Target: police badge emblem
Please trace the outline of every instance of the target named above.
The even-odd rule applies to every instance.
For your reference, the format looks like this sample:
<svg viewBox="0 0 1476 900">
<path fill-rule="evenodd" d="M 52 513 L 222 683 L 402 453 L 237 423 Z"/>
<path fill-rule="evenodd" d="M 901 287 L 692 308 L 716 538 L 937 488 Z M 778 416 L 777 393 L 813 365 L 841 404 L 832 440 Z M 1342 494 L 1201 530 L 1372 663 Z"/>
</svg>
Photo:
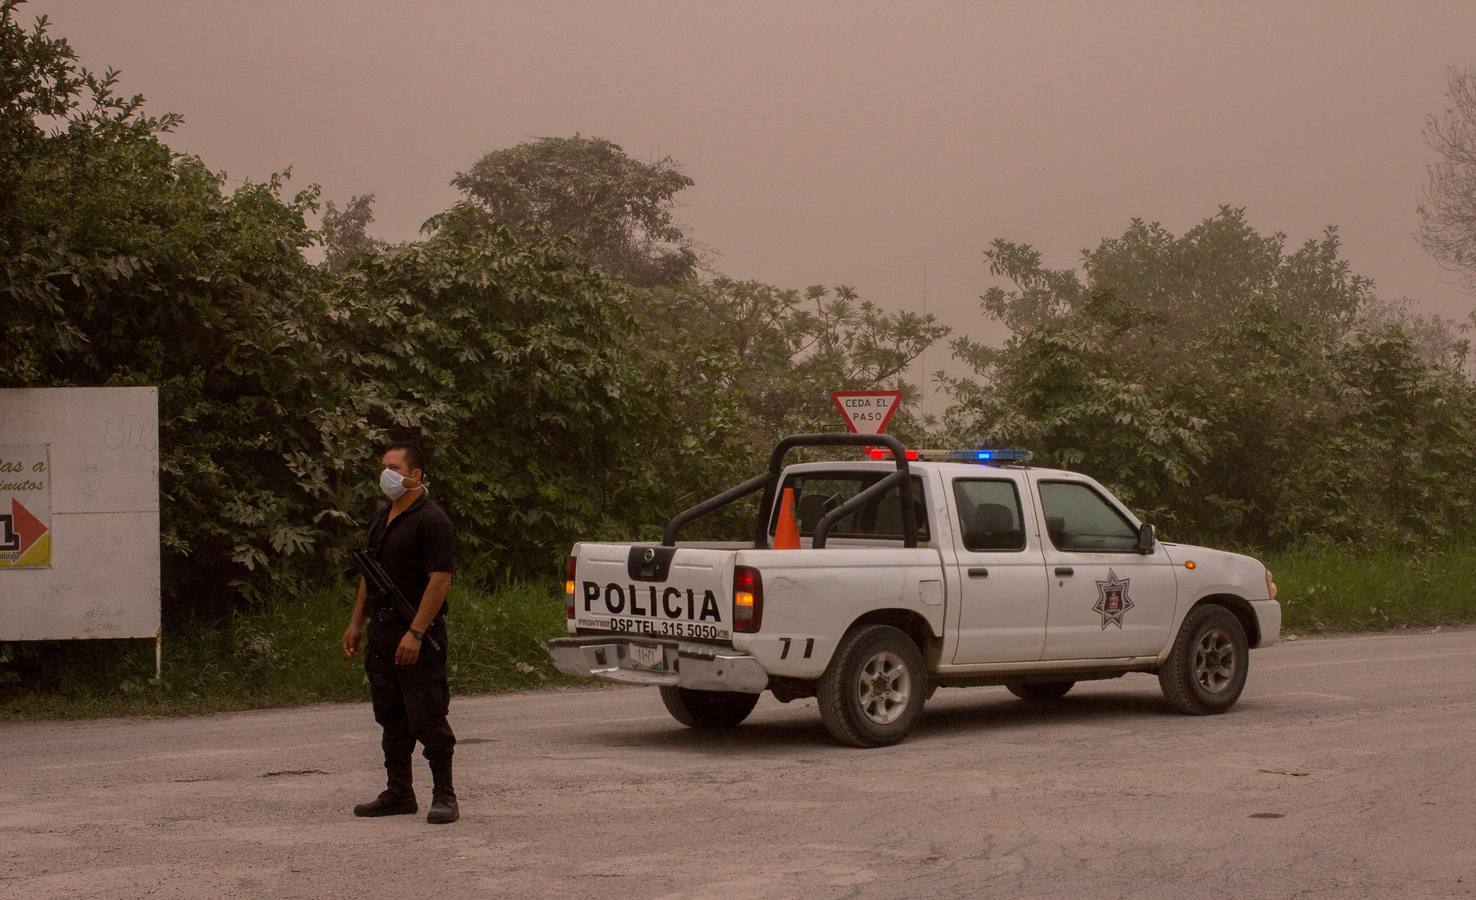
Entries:
<svg viewBox="0 0 1476 900">
<path fill-rule="evenodd" d="M 1105 581 L 1095 581 L 1099 595 L 1093 609 L 1101 615 L 1101 629 L 1105 630 L 1109 623 L 1122 629 L 1124 614 L 1135 606 L 1128 594 L 1130 579 L 1119 579 L 1109 567 L 1109 578 Z"/>
</svg>

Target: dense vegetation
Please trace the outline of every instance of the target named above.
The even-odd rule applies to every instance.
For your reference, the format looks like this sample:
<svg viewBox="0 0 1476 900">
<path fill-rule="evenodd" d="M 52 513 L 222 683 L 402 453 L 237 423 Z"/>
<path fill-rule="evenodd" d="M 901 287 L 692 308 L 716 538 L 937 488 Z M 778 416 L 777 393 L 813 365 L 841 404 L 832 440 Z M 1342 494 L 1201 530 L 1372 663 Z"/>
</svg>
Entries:
<svg viewBox="0 0 1476 900">
<path fill-rule="evenodd" d="M 1453 326 L 1382 304 L 1340 255 L 1336 230 L 1289 252 L 1283 235 L 1258 235 L 1237 209 L 1226 208 L 1179 237 L 1140 220 L 1085 254 L 1080 273 L 1047 269 L 1031 248 L 998 240 L 985 252 L 993 271 L 1008 278 L 1013 289 L 991 289 L 982 300 L 986 310 L 1008 322 L 1014 335 L 1001 349 L 954 341 L 975 374 L 949 381 L 957 402 L 947 424 L 955 438 L 1020 443 L 1053 463 L 1085 470 L 1114 487 L 1124 499 L 1173 535 L 1244 546 L 1277 547 L 1313 540 L 1374 546 L 1442 541 L 1466 529 L 1476 485 L 1451 476 L 1476 464 L 1476 389 L 1465 367 L 1466 349 Z"/>
<path fill-rule="evenodd" d="M 850 288 L 797 290 L 695 275 L 696 253 L 670 217 L 675 193 L 690 183 L 668 159 L 649 165 L 596 138 L 547 139 L 486 155 L 454 180 L 467 197 L 426 223 L 422 240 L 393 246 L 371 237 L 372 198 L 319 210 L 315 187 L 288 195 L 286 174 L 228 190 L 224 176 L 163 142 L 179 118 L 146 116 L 141 98 L 118 95 L 116 74 L 91 74 L 43 23 L 24 29 L 7 2 L 0 28 L 7 66 L 0 143 L 0 265 L 4 265 L 0 386 L 159 384 L 166 622 L 221 617 L 251 599 L 337 571 L 375 502 L 377 449 L 390 439 L 413 438 L 427 447 L 433 492 L 458 522 L 464 557 L 503 574 L 544 576 L 576 536 L 652 534 L 675 510 L 751 468 L 773 435 L 798 428 L 835 427 L 824 392 L 832 386 L 892 383 L 919 351 L 946 332 L 930 320 L 861 302 Z M 307 258 L 320 245 L 324 263 Z"/>
<path fill-rule="evenodd" d="M 89 72 L 43 21 L 27 26 L 12 0 L 0 4 L 0 386 L 159 385 L 166 627 L 265 613 L 259 599 L 298 597 L 297 584 L 331 585 L 375 501 L 376 447 L 407 436 L 427 445 L 432 491 L 458 521 L 462 555 L 495 580 L 546 577 L 575 537 L 655 535 L 672 512 L 753 472 L 776 436 L 837 426 L 826 392 L 841 387 L 919 389 L 904 380 L 908 365 L 949 333 L 931 317 L 888 311 L 844 286 L 788 289 L 713 273 L 671 212 L 690 180 L 670 158 L 643 164 L 600 137 L 547 138 L 483 154 L 463 173 L 447 173 L 465 198 L 427 223 L 419 241 L 393 245 L 372 236 L 372 195 L 321 208 L 316 187 L 289 193 L 287 173 L 230 189 L 223 175 L 164 141 L 180 119 L 146 114 L 142 98 L 120 95 L 118 75 Z M 1050 268 L 1029 245 L 998 238 L 982 252 L 990 272 L 1006 284 L 983 294 L 980 315 L 1004 321 L 1012 336 L 999 348 L 956 337 L 951 347 L 970 375 L 937 376 L 953 402 L 938 422 L 901 415 L 892 428 L 909 442 L 1027 445 L 1042 463 L 1074 467 L 1104 480 L 1170 536 L 1262 548 L 1428 548 L 1466 539 L 1476 487 L 1476 393 L 1456 326 L 1383 303 L 1343 257 L 1335 229 L 1299 247 L 1250 227 L 1240 209 L 1224 207 L 1182 235 L 1136 219 L 1066 269 Z M 1451 264 L 1465 264 L 1459 188 L 1438 192 L 1439 233 Z M 1431 138 L 1469 144 L 1470 124 L 1449 111 Z M 1440 186 L 1470 175 L 1469 160 L 1456 161 Z M 1469 100 L 1471 79 L 1453 76 L 1452 98 Z"/>
</svg>

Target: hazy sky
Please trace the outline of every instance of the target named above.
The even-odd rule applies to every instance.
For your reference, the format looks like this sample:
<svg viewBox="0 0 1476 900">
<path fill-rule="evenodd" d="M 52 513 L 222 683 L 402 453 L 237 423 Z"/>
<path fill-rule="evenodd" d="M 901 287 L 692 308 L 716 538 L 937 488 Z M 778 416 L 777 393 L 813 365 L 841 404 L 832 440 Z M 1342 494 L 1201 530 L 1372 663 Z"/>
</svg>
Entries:
<svg viewBox="0 0 1476 900">
<path fill-rule="evenodd" d="M 1141 216 L 1180 232 L 1225 204 L 1245 206 L 1253 223 L 1300 242 L 1338 224 L 1355 271 L 1376 279 L 1381 295 L 1458 318 L 1476 305 L 1418 246 L 1416 205 L 1431 156 L 1419 133 L 1426 116 L 1442 108 L 1445 66 L 1476 64 L 1476 2 L 1114 3 L 399 2 L 384 3 L 47 0 L 22 8 L 24 18 L 45 12 L 91 66 L 121 68 L 126 90 L 145 93 L 154 112 L 178 111 L 188 120 L 173 142 L 233 176 L 261 177 L 291 165 L 298 185 L 317 181 L 331 200 L 374 192 L 380 237 L 403 240 L 458 196 L 447 181 L 484 152 L 538 137 L 579 132 L 611 138 L 638 159 L 670 154 L 697 183 L 682 196 L 681 220 L 698 240 L 717 251 L 723 273 L 788 286 L 847 283 L 887 307 L 920 309 L 925 266 L 928 308 L 961 333 L 996 337 L 977 315 L 977 295 L 992 282 L 979 252 L 994 236 L 1034 243 L 1056 267 L 1075 264 L 1079 251 Z"/>
</svg>

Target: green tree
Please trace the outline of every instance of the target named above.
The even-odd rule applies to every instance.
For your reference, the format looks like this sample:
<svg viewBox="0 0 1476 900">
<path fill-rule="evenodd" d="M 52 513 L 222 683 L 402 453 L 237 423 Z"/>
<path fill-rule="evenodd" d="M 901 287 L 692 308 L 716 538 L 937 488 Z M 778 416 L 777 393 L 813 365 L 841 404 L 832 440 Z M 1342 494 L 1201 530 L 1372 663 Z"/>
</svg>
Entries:
<svg viewBox="0 0 1476 900">
<path fill-rule="evenodd" d="M 323 361 L 316 330 L 327 319 L 316 273 L 301 252 L 316 239 L 304 221 L 316 198 L 310 190 L 284 200 L 280 178 L 231 190 L 197 158 L 174 153 L 159 139 L 179 118 L 145 116 L 142 98 L 117 95 L 117 73 L 96 76 L 79 65 L 70 45 L 48 34 L 44 18 L 27 31 L 15 23 L 16 3 L 5 3 L 0 23 L 6 63 L 0 147 L 0 305 L 6 310 L 0 348 L 7 363 L 0 377 L 4 386 L 117 385 L 152 384 L 160 386 L 161 487 L 166 613 L 223 606 L 248 574 L 268 558 L 301 553 L 313 540 L 285 455 L 322 450 L 311 422 L 316 367 Z"/>
<path fill-rule="evenodd" d="M 1117 336 L 1130 342 L 1118 351 L 1138 358 L 1145 366 L 1178 356 L 1177 345 L 1206 335 L 1242 307 L 1254 307 L 1268 321 L 1299 325 L 1311 324 L 1335 335 L 1345 332 L 1372 297 L 1373 281 L 1353 273 L 1342 255 L 1336 228 L 1288 253 L 1284 233 L 1262 235 L 1247 221 L 1243 209 L 1227 206 L 1178 237 L 1161 225 L 1134 218 L 1121 236 L 1104 238 L 1095 248 L 1082 253 L 1080 271 L 1046 269 L 1038 252 L 1029 246 L 996 239 L 983 253 L 992 274 L 1007 278 L 1012 288 L 992 287 L 981 298 L 983 312 L 1018 333 L 1046 322 L 1076 323 L 1113 317 L 1112 325 L 1135 325 Z M 965 353 L 979 353 L 978 344 L 961 343 Z"/>
<path fill-rule="evenodd" d="M 1469 340 L 1462 336 L 1463 328 L 1458 322 L 1436 314 L 1420 313 L 1411 309 L 1409 301 L 1393 302 L 1385 301 L 1379 298 L 1365 304 L 1359 315 L 1359 327 L 1366 331 L 1375 331 L 1389 327 L 1405 334 L 1421 359 L 1433 367 L 1462 370 L 1468 362 L 1470 350 Z"/>
<path fill-rule="evenodd" d="M 387 246 L 385 242 L 370 236 L 368 228 L 374 220 L 373 210 L 374 194 L 352 196 L 343 209 L 339 209 L 333 201 L 327 201 L 324 208 L 320 229 L 324 247 L 324 265 L 332 271 L 341 272 L 367 254 L 379 251 Z"/>
<path fill-rule="evenodd" d="M 953 404 L 945 414 L 948 446 L 1028 447 L 1040 463 L 1085 471 L 1113 487 L 1125 501 L 1162 525 L 1174 516 L 1169 499 L 1187 486 L 1195 470 L 1208 459 L 1207 422 L 1175 397 L 1162 383 L 1115 354 L 1111 344 L 1056 324 L 1039 325 L 1009 339 L 1002 351 L 992 355 L 986 378 L 945 378 Z"/>
<path fill-rule="evenodd" d="M 1447 107 L 1440 115 L 1429 117 L 1424 132 L 1426 142 L 1441 158 L 1428 168 L 1427 183 L 1419 210 L 1421 220 L 1420 239 L 1427 251 L 1448 268 L 1461 274 L 1468 289 L 1476 291 L 1476 66 L 1462 69 L 1451 68 L 1447 73 Z"/>
<path fill-rule="evenodd" d="M 544 138 L 484 154 L 468 171 L 457 174 L 451 182 L 500 224 L 512 226 L 529 223 L 573 242 L 583 257 L 614 279 L 637 286 L 679 283 L 695 275 L 698 259 L 695 247 L 671 215 L 677 194 L 694 183 L 668 156 L 647 164 L 631 158 L 621 147 L 606 139 L 577 135 L 567 138 Z"/>
<path fill-rule="evenodd" d="M 728 372 L 723 378 L 748 422 L 756 444 L 762 446 L 789 432 L 833 429 L 838 423 L 828 392 L 839 389 L 900 389 L 914 395 L 916 388 L 905 381 L 906 369 L 920 354 L 950 331 L 930 316 L 907 312 L 887 312 L 871 301 L 861 301 L 854 288 L 814 286 L 800 291 L 722 277 L 634 294 L 632 303 L 650 350 L 674 364 L 697 358 L 712 359 Z"/>
<path fill-rule="evenodd" d="M 1354 274 L 1340 255 L 1335 232 L 1288 253 L 1281 234 L 1261 235 L 1249 227 L 1240 211 L 1227 208 L 1179 237 L 1135 219 L 1121 237 L 1106 239 L 1083 257 L 1082 271 L 1046 269 L 1030 246 L 997 240 L 985 254 L 996 273 L 1007 275 L 1014 287 L 993 289 L 982 298 L 983 312 L 1011 324 L 1013 336 L 999 349 L 959 338 L 954 352 L 975 371 L 972 377 L 950 379 L 949 427 L 953 441 L 1024 445 L 1035 451 L 1040 462 L 1080 469 L 1103 480 L 1152 520 L 1183 536 L 1250 544 L 1282 544 L 1315 537 L 1363 542 L 1410 541 L 1449 534 L 1474 496 L 1469 485 L 1447 482 L 1473 452 L 1476 391 L 1463 371 L 1464 349 L 1447 323 L 1419 320 L 1375 300 L 1368 280 Z"/>
<path fill-rule="evenodd" d="M 154 165 L 152 171 L 167 182 L 168 151 L 154 137 L 177 126 L 178 116 L 149 117 L 142 114 L 142 98 L 118 96 L 116 71 L 99 75 L 81 66 L 70 44 L 49 34 L 49 20 L 40 16 L 28 30 L 16 22 L 20 1 L 0 2 L 0 156 L 0 250 L 5 268 L 5 319 L 0 354 L 5 359 L 4 376 L 14 384 L 27 384 L 42 376 L 59 354 L 87 352 L 87 334 L 75 318 L 86 310 L 68 309 L 69 293 L 132 276 L 131 260 L 83 259 L 80 271 L 61 258 L 60 245 L 79 229 L 82 239 L 106 228 L 113 218 L 105 216 L 95 227 L 66 203 L 77 199 L 88 204 L 87 212 L 105 211 L 111 198 L 73 189 L 74 181 L 99 174 L 112 164 L 131 168 L 135 161 Z"/>
<path fill-rule="evenodd" d="M 358 417 L 359 447 L 341 449 L 312 475 L 313 490 L 324 510 L 365 509 L 372 500 L 372 446 L 397 437 L 416 436 L 430 450 L 431 489 L 457 520 L 463 549 L 492 567 L 527 573 L 547 573 L 575 539 L 623 536 L 665 520 L 654 510 L 672 506 L 671 491 L 660 488 L 661 471 L 633 478 L 631 472 L 681 460 L 659 444 L 674 439 L 645 417 L 653 404 L 652 381 L 633 348 L 639 343 L 621 289 L 588 265 L 563 240 L 531 235 L 496 223 L 477 207 L 463 203 L 428 221 L 426 240 L 365 255 L 344 272 L 331 300 L 340 317 L 337 358 L 360 389 L 346 396 L 342 418 Z"/>
</svg>

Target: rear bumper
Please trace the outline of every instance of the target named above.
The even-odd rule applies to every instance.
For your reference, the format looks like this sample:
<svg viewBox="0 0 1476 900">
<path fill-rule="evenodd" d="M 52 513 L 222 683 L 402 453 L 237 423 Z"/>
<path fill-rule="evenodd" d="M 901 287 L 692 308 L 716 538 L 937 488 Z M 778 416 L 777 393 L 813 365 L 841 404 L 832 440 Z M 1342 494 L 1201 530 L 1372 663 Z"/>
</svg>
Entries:
<svg viewBox="0 0 1476 900">
<path fill-rule="evenodd" d="M 762 693 L 768 686 L 768 676 L 756 658 L 734 650 L 700 643 L 637 637 L 599 635 L 554 639 L 549 642 L 549 655 L 555 667 L 565 674 L 584 677 L 596 677 L 629 684 L 675 686 L 698 690 Z M 632 645 L 660 649 L 662 662 L 659 671 L 638 667 L 630 655 Z"/>
</svg>

